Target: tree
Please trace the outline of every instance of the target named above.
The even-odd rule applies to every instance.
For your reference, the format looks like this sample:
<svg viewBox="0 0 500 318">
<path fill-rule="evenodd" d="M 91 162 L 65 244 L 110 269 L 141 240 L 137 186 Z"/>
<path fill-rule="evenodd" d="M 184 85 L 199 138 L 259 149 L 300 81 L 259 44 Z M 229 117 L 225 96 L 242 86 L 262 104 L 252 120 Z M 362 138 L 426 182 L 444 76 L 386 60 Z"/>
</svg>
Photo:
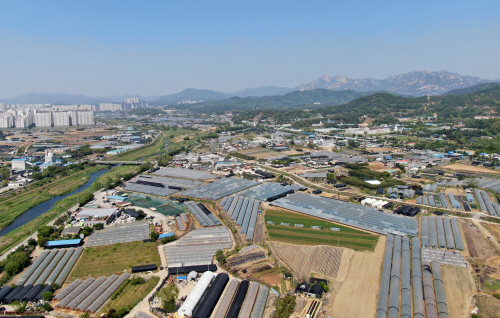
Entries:
<svg viewBox="0 0 500 318">
<path fill-rule="evenodd" d="M 44 237 L 38 237 L 38 246 L 40 247 L 44 247 L 46 242 L 48 241 L 48 238 Z"/>
<path fill-rule="evenodd" d="M 178 296 L 179 292 L 179 290 L 175 284 L 168 284 L 168 285 L 161 289 L 159 293 L 158 292 L 157 297 L 161 300 L 163 309 L 168 313 L 172 313 L 175 309 L 176 305 L 176 300 Z"/>
<path fill-rule="evenodd" d="M 151 232 L 151 240 L 154 241 L 158 240 L 159 234 L 155 232 Z"/>
<path fill-rule="evenodd" d="M 31 238 L 27 241 L 28 246 L 35 246 L 37 245 L 37 241 L 35 239 Z"/>
<path fill-rule="evenodd" d="M 47 291 L 42 294 L 42 299 L 45 301 L 49 301 L 52 299 L 53 293 L 51 291 Z"/>
<path fill-rule="evenodd" d="M 467 185 L 470 188 L 477 188 L 477 187 L 479 183 L 477 179 L 475 178 L 470 178 L 472 179 L 468 180 Z"/>
<path fill-rule="evenodd" d="M 105 226 L 101 223 L 96 223 L 98 224 L 94 224 L 93 227 L 94 230 L 102 230 L 104 227 Z"/>
<path fill-rule="evenodd" d="M 45 302 L 42 306 L 43 309 L 48 312 L 52 310 L 53 309 L 50 304 L 49 302 Z"/>
</svg>

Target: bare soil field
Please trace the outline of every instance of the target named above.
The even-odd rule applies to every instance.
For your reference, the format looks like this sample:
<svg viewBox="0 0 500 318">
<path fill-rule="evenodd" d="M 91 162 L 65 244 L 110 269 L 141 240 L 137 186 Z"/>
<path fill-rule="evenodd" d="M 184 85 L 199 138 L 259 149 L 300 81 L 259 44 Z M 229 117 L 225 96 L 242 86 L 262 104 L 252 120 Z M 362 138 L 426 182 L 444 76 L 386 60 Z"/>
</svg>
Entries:
<svg viewBox="0 0 500 318">
<path fill-rule="evenodd" d="M 365 149 L 368 151 L 383 152 L 387 152 L 394 151 L 394 149 L 386 147 L 370 147 Z"/>
<path fill-rule="evenodd" d="M 499 174 L 500 172 L 500 171 L 486 168 L 485 167 L 477 166 L 472 166 L 464 164 L 459 163 L 455 163 L 450 165 L 440 166 L 440 168 L 447 169 L 453 171 L 463 171 L 471 173 L 471 172 L 482 173 L 488 173 Z"/>
<path fill-rule="evenodd" d="M 462 220 L 461 222 L 462 226 L 462 230 L 464 235 L 464 237 L 466 244 L 466 248 L 470 257 L 477 257 L 478 255 L 475 245 L 473 241 L 472 236 L 470 225 L 466 221 Z"/>
<path fill-rule="evenodd" d="M 281 277 L 278 273 L 274 272 L 261 276 L 261 279 L 265 281 L 267 283 L 271 285 L 274 285 L 279 286 L 279 285 L 281 282 Z"/>
<path fill-rule="evenodd" d="M 448 307 L 450 317 L 465 318 L 469 317 L 471 300 L 476 290 L 470 268 L 465 268 L 450 266 L 441 266 L 441 269 L 443 277 L 445 291 Z"/>
<path fill-rule="evenodd" d="M 336 278 L 339 270 L 344 249 L 327 246 L 317 246 L 313 247 L 309 246 L 301 246 L 292 244 L 277 242 L 269 242 L 274 256 L 291 269 L 295 276 L 303 280 L 310 276 L 311 272 L 319 273 L 330 278 Z"/>
<path fill-rule="evenodd" d="M 378 298 L 381 270 L 383 260 L 386 238 L 385 236 L 381 236 L 375 248 L 374 252 L 354 252 L 346 278 L 339 290 L 334 291 L 334 300 L 325 307 L 328 315 L 334 318 L 373 317 L 375 316 L 377 302 Z"/>
</svg>

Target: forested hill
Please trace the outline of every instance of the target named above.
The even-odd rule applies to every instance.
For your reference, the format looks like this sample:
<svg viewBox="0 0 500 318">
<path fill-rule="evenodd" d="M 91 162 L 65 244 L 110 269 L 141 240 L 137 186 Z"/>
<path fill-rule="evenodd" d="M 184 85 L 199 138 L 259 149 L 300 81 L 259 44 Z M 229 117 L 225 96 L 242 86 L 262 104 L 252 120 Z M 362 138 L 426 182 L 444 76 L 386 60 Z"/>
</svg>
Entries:
<svg viewBox="0 0 500 318">
<path fill-rule="evenodd" d="M 274 96 L 252 97 L 247 97 L 243 98 L 237 97 L 221 100 L 213 100 L 195 104 L 183 105 L 193 111 L 214 112 L 242 110 L 265 109 L 284 109 L 321 107 L 323 105 L 337 105 L 346 103 L 363 96 L 373 94 L 373 92 L 356 92 L 351 90 L 337 91 L 333 91 L 326 89 L 314 89 L 316 90 L 298 91 L 292 92 L 284 95 Z"/>
<path fill-rule="evenodd" d="M 267 117 L 273 117 L 277 123 L 284 122 L 303 117 L 303 127 L 309 124 L 306 118 L 317 117 L 318 113 L 325 117 L 343 121 L 347 123 L 358 123 L 361 116 L 367 116 L 375 119 L 375 124 L 388 123 L 396 123 L 398 117 L 432 117 L 437 115 L 439 121 L 446 121 L 454 123 L 470 119 L 478 115 L 500 115 L 500 84 L 496 86 L 484 89 L 471 94 L 461 95 L 447 95 L 427 97 L 405 97 L 384 93 L 378 93 L 361 97 L 344 104 L 316 108 L 307 112 L 302 110 L 278 111 L 269 110 L 262 112 Z M 241 112 L 238 118 L 245 119 L 250 118 L 260 112 Z M 319 122 L 320 119 L 316 119 L 309 123 Z M 300 125 L 298 122 L 295 126 Z"/>
</svg>

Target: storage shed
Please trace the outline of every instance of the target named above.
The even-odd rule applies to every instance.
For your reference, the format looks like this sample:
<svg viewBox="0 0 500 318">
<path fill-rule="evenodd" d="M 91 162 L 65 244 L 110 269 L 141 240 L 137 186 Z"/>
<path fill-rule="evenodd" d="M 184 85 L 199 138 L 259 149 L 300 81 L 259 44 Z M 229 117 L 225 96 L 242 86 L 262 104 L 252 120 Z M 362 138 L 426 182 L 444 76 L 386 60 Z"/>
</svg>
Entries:
<svg viewBox="0 0 500 318">
<path fill-rule="evenodd" d="M 82 239 L 73 239 L 71 240 L 65 240 L 51 241 L 47 241 L 44 246 L 45 249 L 67 248 L 80 246 L 82 243 Z"/>
</svg>

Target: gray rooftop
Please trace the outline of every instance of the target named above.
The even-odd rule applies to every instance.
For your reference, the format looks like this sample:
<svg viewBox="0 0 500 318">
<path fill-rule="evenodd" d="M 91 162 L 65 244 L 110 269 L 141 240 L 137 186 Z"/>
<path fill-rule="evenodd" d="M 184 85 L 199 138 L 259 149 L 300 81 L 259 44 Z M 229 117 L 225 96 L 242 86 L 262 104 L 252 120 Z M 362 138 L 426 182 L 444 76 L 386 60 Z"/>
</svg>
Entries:
<svg viewBox="0 0 500 318">
<path fill-rule="evenodd" d="M 280 207 L 294 211 L 348 225 L 382 234 L 411 235 L 418 236 L 418 224 L 417 220 L 405 216 L 386 213 L 370 207 L 355 204 L 313 195 L 298 192 L 285 198 L 274 201 L 273 204 Z"/>
<path fill-rule="evenodd" d="M 197 180 L 201 180 L 214 179 L 219 177 L 219 176 L 209 173 L 201 171 L 188 169 L 178 168 L 163 168 L 153 173 L 154 174 L 160 176 L 164 176 L 180 178 L 184 178 Z"/>
</svg>

